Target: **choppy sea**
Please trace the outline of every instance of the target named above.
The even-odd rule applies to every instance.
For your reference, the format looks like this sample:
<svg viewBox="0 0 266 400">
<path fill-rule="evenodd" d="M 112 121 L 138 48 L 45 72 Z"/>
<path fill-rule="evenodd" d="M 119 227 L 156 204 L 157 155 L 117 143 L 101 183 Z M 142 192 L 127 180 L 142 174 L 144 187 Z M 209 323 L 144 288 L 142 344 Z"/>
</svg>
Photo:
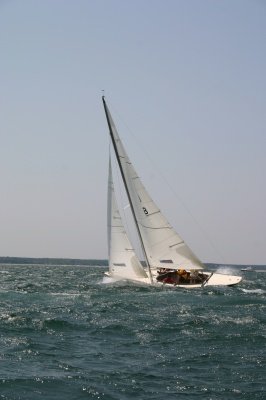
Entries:
<svg viewBox="0 0 266 400">
<path fill-rule="evenodd" d="M 265 268 L 259 269 L 263 272 L 240 272 L 240 267 L 230 269 L 243 275 L 243 282 L 235 287 L 188 290 L 184 289 L 173 290 L 124 284 L 108 285 L 101 283 L 105 267 L 29 265 L 2 265 L 0 267 L 0 399 L 11 400 L 81 400 L 85 399 L 124 400 L 134 399 L 147 400 L 186 400 L 203 399 L 209 400 L 222 399 L 261 400 L 266 398 L 266 368 L 265 364 L 266 324 L 266 277 Z"/>
</svg>

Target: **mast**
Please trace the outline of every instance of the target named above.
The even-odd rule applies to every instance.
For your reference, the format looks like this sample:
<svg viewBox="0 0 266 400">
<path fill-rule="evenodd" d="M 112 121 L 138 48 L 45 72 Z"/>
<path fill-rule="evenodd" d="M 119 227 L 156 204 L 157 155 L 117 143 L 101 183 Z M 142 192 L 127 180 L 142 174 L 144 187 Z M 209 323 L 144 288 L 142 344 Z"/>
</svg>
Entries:
<svg viewBox="0 0 266 400">
<path fill-rule="evenodd" d="M 150 265 L 146 251 L 144 245 L 142 237 L 137 220 L 136 214 L 133 205 L 127 184 L 119 155 L 114 136 L 111 124 L 109 118 L 108 111 L 104 96 L 102 96 L 102 99 L 106 116 L 107 121 L 112 142 L 119 167 L 124 185 L 130 205 L 132 212 L 133 218 L 135 223 L 141 246 L 145 259 L 146 263 L 147 263 L 149 276 L 151 283 L 153 283 L 153 279 L 152 277 Z"/>
</svg>

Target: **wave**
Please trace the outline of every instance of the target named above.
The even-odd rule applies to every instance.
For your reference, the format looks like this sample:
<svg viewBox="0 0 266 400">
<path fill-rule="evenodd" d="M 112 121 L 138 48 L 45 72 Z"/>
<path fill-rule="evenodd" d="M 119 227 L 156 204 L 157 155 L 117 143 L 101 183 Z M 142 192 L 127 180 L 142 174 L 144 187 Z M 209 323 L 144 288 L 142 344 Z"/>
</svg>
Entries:
<svg viewBox="0 0 266 400">
<path fill-rule="evenodd" d="M 265 290 L 257 288 L 258 289 L 247 289 L 241 288 L 241 291 L 248 294 L 253 294 L 251 293 L 258 294 L 264 294 L 265 292 Z"/>
</svg>

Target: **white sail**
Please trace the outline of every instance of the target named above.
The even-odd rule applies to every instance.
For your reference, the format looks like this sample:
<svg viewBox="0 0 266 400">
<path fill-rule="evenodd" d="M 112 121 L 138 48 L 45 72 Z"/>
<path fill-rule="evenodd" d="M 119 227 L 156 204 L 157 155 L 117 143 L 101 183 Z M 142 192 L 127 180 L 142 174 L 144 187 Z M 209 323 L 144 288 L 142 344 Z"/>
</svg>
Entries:
<svg viewBox="0 0 266 400">
<path fill-rule="evenodd" d="M 147 257 L 151 268 L 166 267 L 170 268 L 201 269 L 204 267 L 200 260 L 196 257 L 178 233 L 174 230 L 148 193 L 137 174 L 126 152 L 119 136 L 107 105 L 105 104 L 107 114 L 111 129 L 113 133 L 115 144 L 117 151 L 117 155 L 120 161 L 127 187 L 135 213 L 137 222 Z"/>
<path fill-rule="evenodd" d="M 119 211 L 114 192 L 114 187 L 112 175 L 111 162 L 110 157 L 109 160 L 108 192 L 108 207 L 107 211 L 108 215 L 108 241 L 109 263 L 109 275 L 117 277 L 122 279 L 137 280 L 140 278 L 147 278 L 146 273 L 136 256 L 125 230 L 123 224 Z"/>
</svg>

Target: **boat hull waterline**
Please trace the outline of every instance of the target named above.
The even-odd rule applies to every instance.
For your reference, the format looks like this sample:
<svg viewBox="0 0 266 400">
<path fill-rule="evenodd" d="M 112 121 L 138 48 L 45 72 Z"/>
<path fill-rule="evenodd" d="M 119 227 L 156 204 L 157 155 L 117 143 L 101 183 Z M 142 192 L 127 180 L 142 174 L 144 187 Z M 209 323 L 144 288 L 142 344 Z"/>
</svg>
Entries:
<svg viewBox="0 0 266 400">
<path fill-rule="evenodd" d="M 238 284 L 242 281 L 242 277 L 235 275 L 227 275 L 219 273 L 213 273 L 208 271 L 204 271 L 204 273 L 207 277 L 203 282 L 199 283 L 170 283 L 157 281 L 157 277 L 154 273 L 153 277 L 154 281 L 152 284 L 148 278 L 141 278 L 127 279 L 123 277 L 119 277 L 119 275 L 113 275 L 109 272 L 105 272 L 104 283 L 127 282 L 132 282 L 140 284 L 143 284 L 151 286 L 163 287 L 174 288 L 182 288 L 191 289 L 207 287 L 214 286 L 234 286 Z"/>
</svg>

